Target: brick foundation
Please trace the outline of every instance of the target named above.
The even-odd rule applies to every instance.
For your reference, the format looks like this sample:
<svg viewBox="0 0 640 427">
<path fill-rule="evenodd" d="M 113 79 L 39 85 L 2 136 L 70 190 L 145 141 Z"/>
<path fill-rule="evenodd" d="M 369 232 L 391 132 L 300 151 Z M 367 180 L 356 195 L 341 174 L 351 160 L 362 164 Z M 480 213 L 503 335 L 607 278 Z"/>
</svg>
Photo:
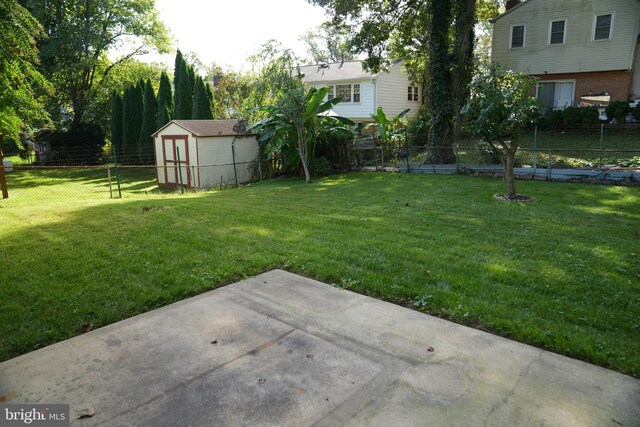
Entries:
<svg viewBox="0 0 640 427">
<path fill-rule="evenodd" d="M 628 71 L 609 71 L 605 72 L 574 73 L 560 74 L 550 74 L 536 75 L 541 81 L 556 80 L 575 80 L 575 93 L 574 104 L 579 106 L 580 98 L 591 94 L 601 94 L 607 92 L 610 94 L 612 101 L 628 101 L 631 93 L 632 81 L 632 73 Z"/>
</svg>

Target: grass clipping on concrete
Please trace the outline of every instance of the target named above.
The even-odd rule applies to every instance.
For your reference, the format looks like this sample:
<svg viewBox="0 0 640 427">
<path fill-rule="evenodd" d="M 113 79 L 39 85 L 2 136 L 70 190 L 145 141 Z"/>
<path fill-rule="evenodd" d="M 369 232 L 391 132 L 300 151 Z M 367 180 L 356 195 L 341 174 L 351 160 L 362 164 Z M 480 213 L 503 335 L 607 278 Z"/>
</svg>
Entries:
<svg viewBox="0 0 640 427">
<path fill-rule="evenodd" d="M 640 377 L 640 188 L 519 181 L 519 190 L 536 198 L 529 203 L 503 203 L 492 198 L 505 184 L 500 180 L 453 176 L 421 176 L 386 174 L 353 174 L 320 179 L 309 185 L 299 180 L 276 180 L 235 190 L 184 194 L 131 195 L 121 200 L 98 199 L 75 204 L 47 202 L 11 205 L 10 200 L 0 203 L 0 294 L 0 361 L 84 332 L 83 325 L 102 326 L 276 267 L 319 279 L 347 289 L 400 304 Z"/>
</svg>

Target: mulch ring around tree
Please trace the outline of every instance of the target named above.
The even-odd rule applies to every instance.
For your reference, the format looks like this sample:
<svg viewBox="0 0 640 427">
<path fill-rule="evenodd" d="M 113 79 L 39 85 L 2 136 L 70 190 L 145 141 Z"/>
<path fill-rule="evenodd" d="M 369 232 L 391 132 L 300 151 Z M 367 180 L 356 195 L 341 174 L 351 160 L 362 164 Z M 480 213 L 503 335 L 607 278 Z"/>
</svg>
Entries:
<svg viewBox="0 0 640 427">
<path fill-rule="evenodd" d="M 534 198 L 529 196 L 523 195 L 518 195 L 514 198 L 510 198 L 506 195 L 502 194 L 495 194 L 493 197 L 497 200 L 505 201 L 518 202 L 528 202 L 533 201 L 536 199 Z"/>
</svg>

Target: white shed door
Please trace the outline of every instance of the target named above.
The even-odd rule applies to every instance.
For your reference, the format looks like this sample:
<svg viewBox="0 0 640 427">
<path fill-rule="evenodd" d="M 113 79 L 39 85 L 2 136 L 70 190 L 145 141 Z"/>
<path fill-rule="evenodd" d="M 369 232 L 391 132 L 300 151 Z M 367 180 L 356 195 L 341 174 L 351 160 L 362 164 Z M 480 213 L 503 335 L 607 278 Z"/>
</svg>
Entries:
<svg viewBox="0 0 640 427">
<path fill-rule="evenodd" d="M 165 182 L 170 185 L 183 185 L 191 187 L 191 174 L 189 168 L 189 156 L 188 145 L 186 136 L 162 136 L 164 164 Z"/>
</svg>

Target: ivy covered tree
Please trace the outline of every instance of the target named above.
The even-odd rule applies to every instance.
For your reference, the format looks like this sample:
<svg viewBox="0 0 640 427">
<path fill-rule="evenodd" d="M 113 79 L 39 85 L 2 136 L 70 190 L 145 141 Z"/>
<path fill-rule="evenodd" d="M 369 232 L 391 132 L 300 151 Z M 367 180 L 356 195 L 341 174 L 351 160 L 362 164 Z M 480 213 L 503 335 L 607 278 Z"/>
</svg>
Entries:
<svg viewBox="0 0 640 427">
<path fill-rule="evenodd" d="M 111 112 L 111 142 L 112 148 L 117 154 L 122 153 L 123 135 L 123 99 L 115 90 L 112 95 Z"/>
<path fill-rule="evenodd" d="M 153 148 L 153 142 L 151 136 L 156 130 L 158 105 L 156 97 L 150 79 L 145 83 L 144 98 L 143 115 L 138 141 L 138 157 L 140 160 L 141 164 L 152 164 L 154 159 Z"/>
<path fill-rule="evenodd" d="M 463 110 L 466 120 L 466 127 L 470 132 L 484 140 L 501 160 L 504 166 L 507 185 L 507 199 L 517 199 L 514 176 L 515 155 L 518 149 L 522 128 L 539 118 L 540 106 L 538 100 L 531 93 L 537 81 L 535 77 L 528 76 L 505 69 L 492 63 L 488 68 L 481 69 L 471 84 L 471 93 L 468 101 Z"/>
<path fill-rule="evenodd" d="M 439 163 L 455 163 L 455 155 L 452 150 L 453 136 L 453 127 L 454 107 L 451 75 L 450 42 L 449 31 L 453 22 L 452 5 L 452 0 L 430 1 L 431 17 L 429 31 L 430 36 L 429 45 L 430 56 L 429 67 L 431 84 L 430 85 L 430 94 L 432 101 L 431 107 L 432 111 L 431 118 L 432 133 L 431 137 L 432 153 L 432 161 Z"/>
<path fill-rule="evenodd" d="M 168 75 L 164 72 L 162 72 L 159 85 L 158 94 L 157 128 L 160 128 L 172 120 L 173 108 L 173 99 L 171 87 Z"/>
<path fill-rule="evenodd" d="M 464 93 L 469 82 L 474 41 L 473 35 L 477 5 L 483 12 L 487 9 L 485 3 L 496 3 L 500 0 L 396 0 L 388 1 L 366 0 L 309 0 L 324 7 L 332 16 L 332 24 L 349 28 L 351 35 L 351 47 L 353 51 L 366 53 L 365 66 L 373 71 L 383 69 L 395 58 L 402 58 L 412 80 L 423 87 L 423 99 L 431 108 L 432 146 L 441 147 L 433 150 L 434 161 L 447 162 L 454 160 L 452 146 L 456 111 L 462 107 L 463 95 L 457 97 L 452 94 Z"/>
</svg>

